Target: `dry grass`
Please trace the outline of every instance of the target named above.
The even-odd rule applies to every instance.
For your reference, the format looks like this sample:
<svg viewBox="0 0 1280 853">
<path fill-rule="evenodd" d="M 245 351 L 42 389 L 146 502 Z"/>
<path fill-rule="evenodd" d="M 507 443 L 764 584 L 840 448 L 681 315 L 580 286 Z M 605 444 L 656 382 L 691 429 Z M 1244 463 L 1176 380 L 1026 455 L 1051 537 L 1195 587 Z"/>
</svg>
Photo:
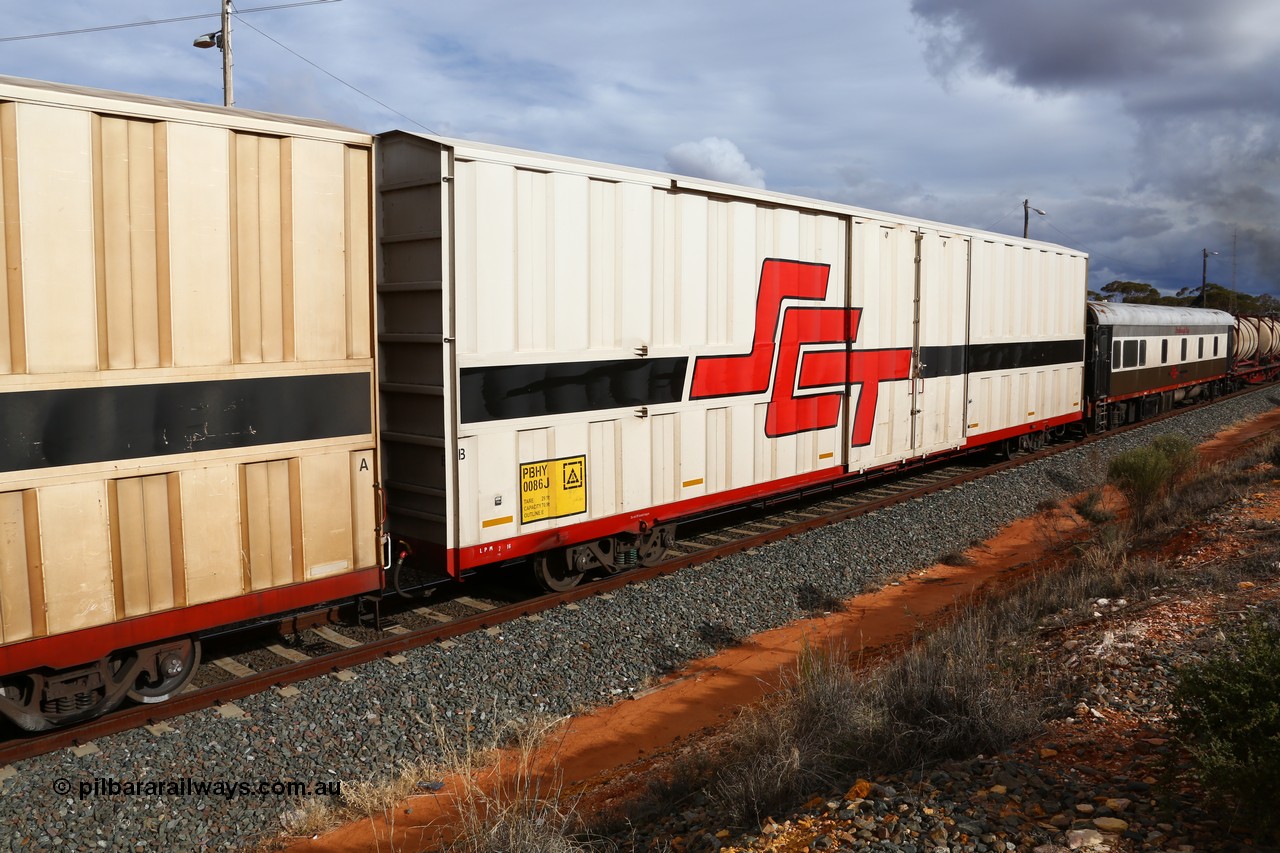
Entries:
<svg viewBox="0 0 1280 853">
<path fill-rule="evenodd" d="M 309 798 L 300 801 L 297 808 L 281 816 L 285 835 L 303 837 L 315 837 L 348 822 L 365 819 L 384 818 L 390 830 L 394 832 L 396 809 L 399 803 L 422 791 L 420 784 L 442 778 L 440 766 L 423 761 L 418 761 L 404 765 L 394 777 L 380 782 L 357 781 L 343 783 L 341 799 Z"/>
<path fill-rule="evenodd" d="M 1179 580 L 1175 567 L 1167 562 L 1133 556 L 1134 532 L 1129 525 L 1103 524 L 1066 566 L 1033 575 L 1010 592 L 969 604 L 949 623 L 914 643 L 902 656 L 869 672 L 850 665 L 848 649 L 805 647 L 778 692 L 741 714 L 725 734 L 725 742 L 688 760 L 669 782 L 656 786 L 644 812 L 672 811 L 694 796 L 704 796 L 738 820 L 752 822 L 783 809 L 814 790 L 838 786 L 850 777 L 933 765 L 949 758 L 996 752 L 1041 730 L 1060 676 L 1041 668 L 1031 643 L 1046 626 L 1089 618 L 1099 598 L 1138 600 Z M 1171 439 L 1149 452 L 1160 459 L 1159 495 L 1172 494 L 1168 507 L 1201 510 L 1234 497 L 1257 474 L 1248 472 L 1253 461 L 1191 473 L 1182 439 Z M 1095 490 L 1073 504 L 1082 517 L 1100 523 L 1112 517 L 1099 508 L 1101 493 Z M 1166 492 L 1176 479 L 1180 487 Z"/>
<path fill-rule="evenodd" d="M 868 673 L 851 668 L 847 649 L 840 646 L 814 648 L 806 645 L 777 693 L 742 714 L 731 727 L 727 745 L 720 752 L 706 792 L 715 804 L 741 821 L 756 821 L 813 790 L 835 786 L 852 774 L 904 769 L 977 752 L 992 752 L 1039 729 L 1043 706 L 1027 697 L 1024 685 L 1029 658 L 1009 655 L 989 611 L 970 607 L 962 617 L 920 641 L 897 660 Z"/>
<path fill-rule="evenodd" d="M 1095 488 L 1086 492 L 1071 502 L 1071 506 L 1082 519 L 1092 524 L 1101 524 L 1115 520 L 1115 513 L 1107 510 L 1101 506 L 1103 496 L 1101 489 Z"/>
<path fill-rule="evenodd" d="M 350 820 L 383 818 L 393 839 L 399 805 L 412 796 L 444 787 L 456 807 L 442 849 L 462 853 L 567 853 L 598 849 L 585 837 L 575 798 L 566 797 L 560 771 L 543 753 L 548 735 L 561 721 L 547 718 L 509 726 L 494 739 L 504 747 L 478 745 L 465 735 L 461 741 L 436 718 L 432 724 L 444 754 L 440 762 L 419 761 L 404 766 L 394 777 L 378 782 L 357 782 L 344 784 L 340 801 L 308 799 L 283 818 L 287 835 L 316 836 Z M 384 850 L 399 850 L 390 840 Z"/>
<path fill-rule="evenodd" d="M 421 791 L 418 784 L 441 779 L 444 772 L 437 764 L 420 761 L 403 766 L 398 774 L 390 779 L 378 783 L 359 781 L 344 784 L 342 791 L 342 804 L 349 812 L 361 817 L 369 817 L 388 813 L 400 802 Z"/>
<path fill-rule="evenodd" d="M 758 820 L 767 812 L 805 792 L 834 781 L 847 753 L 845 742 L 848 730 L 866 725 L 861 683 L 848 664 L 848 650 L 841 646 L 817 648 L 805 643 L 798 657 L 795 669 L 785 674 L 781 688 L 767 704 L 755 706 L 742 714 L 732 727 L 725 754 L 719 758 L 708 792 L 714 801 L 739 818 Z"/>
<path fill-rule="evenodd" d="M 473 750 L 469 742 L 453 743 L 447 749 L 446 761 L 458 783 L 455 793 L 458 810 L 452 838 L 443 849 L 460 853 L 567 853 L 597 849 L 586 835 L 584 823 L 578 811 L 578 797 L 567 796 L 559 767 L 544 759 L 549 736 L 561 720 L 542 719 L 508 730 L 505 740 L 511 746 L 497 753 L 494 763 Z"/>
<path fill-rule="evenodd" d="M 283 814 L 281 819 L 287 833 L 294 836 L 307 837 L 317 836 L 337 827 L 343 822 L 338 810 L 328 799 L 309 798 L 299 802 L 298 809 Z"/>
</svg>

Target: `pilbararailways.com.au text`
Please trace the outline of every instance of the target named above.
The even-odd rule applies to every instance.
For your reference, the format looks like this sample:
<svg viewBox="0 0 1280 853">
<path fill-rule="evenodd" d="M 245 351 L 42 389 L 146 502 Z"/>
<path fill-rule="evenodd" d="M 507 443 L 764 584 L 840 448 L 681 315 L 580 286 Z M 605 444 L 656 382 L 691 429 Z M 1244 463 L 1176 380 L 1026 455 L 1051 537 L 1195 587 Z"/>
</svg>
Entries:
<svg viewBox="0 0 1280 853">
<path fill-rule="evenodd" d="M 131 797 L 215 797 L 230 800 L 238 798 L 253 798 L 264 799 L 282 797 L 337 796 L 341 794 L 341 779 L 323 779 L 314 783 L 297 780 L 214 780 L 186 777 L 176 779 L 140 780 L 122 780 L 105 777 L 96 777 L 74 781 L 64 778 L 55 779 L 52 788 L 59 795 L 78 794 L 79 799 L 120 796 Z"/>
</svg>

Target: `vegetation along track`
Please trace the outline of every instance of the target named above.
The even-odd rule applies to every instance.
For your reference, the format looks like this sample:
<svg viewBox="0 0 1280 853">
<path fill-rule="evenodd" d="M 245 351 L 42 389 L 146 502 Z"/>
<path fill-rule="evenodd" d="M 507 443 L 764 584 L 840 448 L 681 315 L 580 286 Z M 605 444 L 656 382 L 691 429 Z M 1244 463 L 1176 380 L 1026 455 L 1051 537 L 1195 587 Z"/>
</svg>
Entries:
<svg viewBox="0 0 1280 853">
<path fill-rule="evenodd" d="M 35 735 L 14 737 L 0 744 L 0 766 L 193 712 L 231 703 L 241 698 L 315 677 L 342 673 L 354 666 L 475 631 L 495 628 L 501 624 L 675 571 L 904 502 L 1185 413 L 1188 409 L 1177 410 L 1076 441 L 1065 441 L 991 465 L 968 457 L 925 464 L 908 471 L 837 489 L 814 490 L 773 498 L 754 506 L 686 524 L 660 564 L 628 570 L 566 591 L 507 601 L 513 591 L 475 595 L 467 584 L 454 587 L 456 594 L 430 606 L 390 607 L 378 627 L 335 627 L 337 608 L 291 617 L 271 631 L 254 631 L 255 642 L 247 645 L 243 636 L 232 646 L 209 644 L 195 687 L 163 703 L 128 706 L 97 719 Z M 273 659 L 273 664 L 258 671 L 240 661 Z M 1258 390 L 1254 385 L 1220 400 Z M 411 629 L 400 622 L 427 624 Z M 281 643 L 281 633 L 289 634 L 290 640 Z"/>
</svg>

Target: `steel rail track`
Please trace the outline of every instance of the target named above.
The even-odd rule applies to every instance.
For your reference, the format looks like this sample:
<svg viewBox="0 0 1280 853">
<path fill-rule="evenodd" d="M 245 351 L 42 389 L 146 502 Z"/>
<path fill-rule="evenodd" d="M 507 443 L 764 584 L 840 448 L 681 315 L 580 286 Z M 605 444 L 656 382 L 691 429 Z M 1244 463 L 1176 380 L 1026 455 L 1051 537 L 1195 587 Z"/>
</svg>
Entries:
<svg viewBox="0 0 1280 853">
<path fill-rule="evenodd" d="M 215 707 L 277 687 L 333 673 L 429 644 L 489 628 L 667 574 L 905 502 L 1175 417 L 1195 408 L 1171 411 L 1142 421 L 983 466 L 964 463 L 964 456 L 914 470 L 896 480 L 861 481 L 824 495 L 813 503 L 800 503 L 801 494 L 769 500 L 769 504 L 794 503 L 793 508 L 777 507 L 782 522 L 732 517 L 722 526 L 677 541 L 666 559 L 652 566 L 630 569 L 563 592 L 543 595 L 406 633 L 388 635 L 363 644 L 183 693 L 164 703 L 125 707 L 97 719 L 0 743 L 0 766 L 201 710 Z M 1215 399 L 1220 402 L 1261 389 L 1255 386 Z M 734 534 L 728 541 L 701 543 L 712 536 L 724 540 L 726 531 Z"/>
</svg>

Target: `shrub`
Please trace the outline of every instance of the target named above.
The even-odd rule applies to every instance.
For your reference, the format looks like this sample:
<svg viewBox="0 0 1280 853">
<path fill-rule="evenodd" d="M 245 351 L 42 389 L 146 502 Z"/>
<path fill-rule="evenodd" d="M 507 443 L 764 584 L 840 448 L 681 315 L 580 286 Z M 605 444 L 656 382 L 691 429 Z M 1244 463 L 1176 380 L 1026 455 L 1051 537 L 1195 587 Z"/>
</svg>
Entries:
<svg viewBox="0 0 1280 853">
<path fill-rule="evenodd" d="M 1280 441 L 1269 442 L 1269 445 L 1266 449 L 1266 460 L 1274 467 L 1280 468 Z"/>
<path fill-rule="evenodd" d="M 1083 520 L 1095 524 L 1101 524 L 1113 520 L 1116 515 L 1101 506 L 1102 492 L 1096 488 L 1088 491 L 1072 502 L 1072 507 Z"/>
<path fill-rule="evenodd" d="M 1162 499 L 1171 481 L 1174 470 L 1173 464 L 1165 454 L 1151 446 L 1147 446 L 1124 452 L 1114 457 L 1109 464 L 1107 479 L 1124 495 L 1130 506 L 1132 525 L 1139 528 Z"/>
<path fill-rule="evenodd" d="M 1234 806 L 1237 816 L 1263 840 L 1280 841 L 1280 813 L 1275 808 L 1275 792 L 1280 790 L 1280 630 L 1256 615 L 1217 653 L 1203 663 L 1180 669 L 1175 691 L 1176 727 L 1193 756 L 1200 778 L 1213 798 Z"/>
<path fill-rule="evenodd" d="M 1167 458 L 1171 467 L 1171 481 L 1181 481 L 1196 468 L 1199 460 L 1199 455 L 1195 444 L 1183 434 L 1173 433 L 1159 436 L 1153 440 L 1152 447 Z"/>
</svg>

